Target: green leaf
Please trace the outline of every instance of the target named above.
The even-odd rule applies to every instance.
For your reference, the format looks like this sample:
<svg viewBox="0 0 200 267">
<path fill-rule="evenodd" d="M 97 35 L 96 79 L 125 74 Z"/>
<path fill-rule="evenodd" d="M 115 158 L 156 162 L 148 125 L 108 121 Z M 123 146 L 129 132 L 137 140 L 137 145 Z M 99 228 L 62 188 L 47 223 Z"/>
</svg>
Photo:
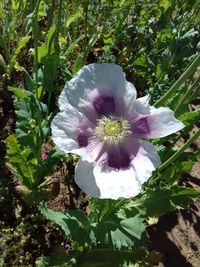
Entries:
<svg viewBox="0 0 200 267">
<path fill-rule="evenodd" d="M 9 90 L 13 92 L 18 99 L 28 99 L 28 96 L 26 92 L 21 88 L 17 87 L 13 87 L 9 86 Z"/>
<path fill-rule="evenodd" d="M 47 106 L 43 103 L 38 101 L 32 92 L 19 88 L 14 87 L 10 87 L 10 89 L 15 95 L 16 114 L 18 119 L 16 126 L 16 135 L 19 141 L 22 146 L 28 146 L 33 149 L 34 149 L 34 153 L 40 155 L 41 146 L 42 146 L 44 139 L 46 139 L 50 133 L 50 131 L 45 131 L 48 125 L 48 121 L 44 118 L 47 112 Z"/>
<path fill-rule="evenodd" d="M 108 249 L 104 248 L 102 249 L 96 249 L 82 253 L 80 254 L 77 266 L 84 267 L 134 267 L 154 267 L 160 260 L 160 255 L 157 253 L 153 251 L 149 252 L 147 250 L 140 248 L 135 248 L 131 250 L 125 250 L 123 249 L 119 251 L 115 251 L 111 249 Z"/>
<path fill-rule="evenodd" d="M 48 191 L 46 190 L 41 189 L 37 189 L 35 190 L 31 190 L 33 191 L 29 192 L 23 196 L 23 197 L 28 204 L 30 205 L 35 204 L 33 205 L 37 205 L 42 201 L 48 199 Z"/>
<path fill-rule="evenodd" d="M 136 210 L 130 214 L 126 214 L 127 210 L 119 210 L 110 214 L 107 210 L 107 213 L 98 224 L 94 226 L 93 230 L 95 238 L 97 243 L 98 242 L 100 246 L 105 246 L 105 245 L 118 250 L 124 247 L 128 248 L 135 247 L 142 244 L 144 240 L 143 238 L 145 229 L 141 218 Z"/>
<path fill-rule="evenodd" d="M 58 65 L 60 60 L 59 58 L 59 54 L 57 53 L 53 53 L 55 54 L 47 55 L 44 57 L 42 57 L 41 62 L 42 63 L 44 64 L 43 73 L 43 86 L 45 91 L 47 92 L 51 92 L 56 89 L 55 88 L 54 81 L 56 80 L 57 70 Z"/>
<path fill-rule="evenodd" d="M 7 58 L 9 57 L 9 52 L 8 45 L 4 37 L 2 36 L 4 35 L 0 35 L 0 47 L 3 48 L 6 54 Z"/>
<path fill-rule="evenodd" d="M 65 153 L 60 150 L 60 149 L 56 147 L 57 148 L 52 149 L 48 154 L 47 158 L 43 160 L 41 160 L 40 164 L 40 168 L 38 170 L 38 175 L 40 179 L 40 180 L 49 174 L 53 169 L 56 164 L 57 164 L 65 157 Z"/>
<path fill-rule="evenodd" d="M 185 172 L 189 173 L 192 169 L 193 166 L 195 162 L 193 161 L 182 161 L 170 166 L 165 170 L 163 171 L 162 175 L 163 179 L 165 179 L 166 184 L 171 185 L 172 185 L 176 182 L 177 182 L 182 179 L 182 174 Z"/>
<path fill-rule="evenodd" d="M 33 80 L 31 76 L 25 68 L 23 68 L 23 72 L 25 76 L 26 84 L 28 88 L 31 92 L 34 92 L 35 89 L 34 84 L 34 78 Z"/>
<path fill-rule="evenodd" d="M 46 216 L 46 218 L 52 220 L 61 227 L 64 232 L 66 237 L 71 239 L 73 242 L 77 242 L 81 245 L 85 245 L 86 247 L 89 242 L 89 235 L 88 231 L 90 224 L 88 219 L 84 213 L 78 210 L 70 211 L 66 213 L 57 212 L 47 208 L 47 207 L 42 204 L 41 204 L 39 208 L 42 214 Z"/>
<path fill-rule="evenodd" d="M 1 66 L 6 74 L 7 71 L 7 65 L 2 55 L 0 53 L 0 68 Z"/>
<path fill-rule="evenodd" d="M 66 21 L 66 27 L 69 27 L 71 24 L 72 23 L 82 16 L 82 8 L 79 8 L 77 12 L 74 14 L 71 15 L 71 17 L 70 15 Z"/>
<path fill-rule="evenodd" d="M 74 74 L 78 72 L 84 65 L 86 61 L 85 57 L 86 56 L 81 54 L 76 58 L 75 62 L 72 67 L 72 71 Z"/>
<path fill-rule="evenodd" d="M 37 163 L 37 161 L 33 160 L 32 150 L 30 148 L 26 147 L 22 149 L 17 139 L 14 135 L 9 135 L 6 140 L 7 152 L 7 156 L 10 162 L 16 170 L 17 174 L 24 185 L 31 189 L 35 182 L 35 171 Z"/>
<path fill-rule="evenodd" d="M 24 37 L 21 37 L 23 38 L 19 41 L 18 45 L 14 51 L 11 57 L 10 62 L 11 69 L 13 68 L 16 61 L 16 59 L 22 48 L 25 47 L 25 46 L 30 39 L 32 37 L 28 35 Z"/>
<path fill-rule="evenodd" d="M 177 118 L 183 122 L 186 128 L 191 127 L 193 127 L 195 123 L 199 121 L 200 119 L 200 109 L 198 109 L 192 112 L 186 112 L 180 115 L 180 116 Z"/>
<path fill-rule="evenodd" d="M 80 252 L 75 250 L 69 253 L 67 253 L 65 249 L 62 247 L 60 246 L 55 248 L 54 252 L 47 257 L 41 257 L 36 260 L 36 267 L 57 267 L 55 266 L 62 267 L 69 267 L 74 266 L 75 263 L 76 265 L 76 258 Z"/>
<path fill-rule="evenodd" d="M 183 89 L 178 91 L 180 92 L 178 92 L 170 99 L 168 103 L 168 107 L 173 110 L 175 110 L 180 101 L 184 95 L 185 93 L 185 88 L 181 88 Z M 184 103 L 179 110 L 179 111 L 177 115 L 178 116 L 181 114 L 185 113 L 188 109 L 188 103 Z"/>
<path fill-rule="evenodd" d="M 177 209 L 185 208 L 189 204 L 193 203 L 194 199 L 200 195 L 200 193 L 198 192 L 194 189 L 176 186 L 175 186 L 170 187 L 158 188 L 148 190 L 141 198 L 140 200 L 135 202 L 129 203 L 127 208 L 137 208 L 142 215 L 142 216 L 146 218 L 151 217 L 157 217 L 162 215 L 170 211 Z"/>
<path fill-rule="evenodd" d="M 42 58 L 46 57 L 47 56 L 55 53 L 54 39 L 55 35 L 56 27 L 54 24 L 49 30 L 47 37 L 47 42 L 43 44 L 39 47 L 38 48 L 38 62 L 40 63 L 42 62 Z"/>
</svg>

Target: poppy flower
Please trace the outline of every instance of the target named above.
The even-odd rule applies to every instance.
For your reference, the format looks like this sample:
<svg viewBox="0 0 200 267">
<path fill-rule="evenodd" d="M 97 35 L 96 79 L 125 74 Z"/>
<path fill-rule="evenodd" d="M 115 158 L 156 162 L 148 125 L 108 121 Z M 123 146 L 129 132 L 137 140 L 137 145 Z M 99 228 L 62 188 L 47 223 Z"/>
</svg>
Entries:
<svg viewBox="0 0 200 267">
<path fill-rule="evenodd" d="M 150 178 L 153 171 L 160 165 L 160 158 L 154 147 L 151 143 L 146 141 L 147 138 L 153 138 L 164 137 L 182 129 L 184 125 L 174 117 L 173 111 L 165 107 L 156 108 L 149 105 L 149 96 L 142 97 L 137 99 L 137 95 L 135 87 L 129 82 L 125 78 L 122 68 L 118 65 L 106 63 L 100 64 L 91 64 L 83 67 L 77 74 L 77 75 L 66 84 L 59 98 L 59 103 L 60 111 L 55 117 L 52 122 L 52 138 L 56 145 L 66 153 L 74 153 L 80 156 L 75 171 L 75 181 L 84 192 L 95 197 L 117 199 L 121 197 L 127 198 L 135 196 L 140 192 L 142 184 Z"/>
</svg>

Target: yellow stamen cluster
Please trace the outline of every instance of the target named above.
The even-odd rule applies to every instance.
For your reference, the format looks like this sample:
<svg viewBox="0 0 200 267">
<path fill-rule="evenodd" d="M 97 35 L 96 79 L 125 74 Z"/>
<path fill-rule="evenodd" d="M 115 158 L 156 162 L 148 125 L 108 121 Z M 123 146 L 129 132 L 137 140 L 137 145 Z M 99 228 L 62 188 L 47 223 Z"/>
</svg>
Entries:
<svg viewBox="0 0 200 267">
<path fill-rule="evenodd" d="M 95 134 L 98 139 L 108 144 L 117 144 L 121 143 L 131 134 L 129 122 L 125 119 L 119 117 L 119 118 L 113 116 L 107 117 L 103 116 L 102 118 L 98 120 L 97 125 L 95 129 Z"/>
</svg>

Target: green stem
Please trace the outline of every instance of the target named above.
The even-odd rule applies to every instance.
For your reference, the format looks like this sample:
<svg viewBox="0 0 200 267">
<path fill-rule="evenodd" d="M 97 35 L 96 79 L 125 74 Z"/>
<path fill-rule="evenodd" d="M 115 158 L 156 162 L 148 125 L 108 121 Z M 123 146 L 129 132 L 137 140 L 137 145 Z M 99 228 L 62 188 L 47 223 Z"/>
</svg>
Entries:
<svg viewBox="0 0 200 267">
<path fill-rule="evenodd" d="M 85 40 L 84 54 L 84 58 L 86 57 L 87 53 L 87 28 L 88 24 L 87 26 L 88 22 L 88 4 L 86 1 L 84 4 L 84 16 L 85 20 L 84 22 L 85 26 L 84 24 L 85 30 L 84 28 L 85 32 L 85 37 L 83 38 L 85 38 L 84 42 Z"/>
<path fill-rule="evenodd" d="M 49 12 L 48 20 L 47 25 L 47 27 L 48 31 L 50 27 L 51 27 L 53 18 L 53 14 L 55 9 L 55 3 L 56 5 L 55 0 L 52 0 L 51 6 Z"/>
<path fill-rule="evenodd" d="M 55 42 L 56 42 L 55 44 L 56 52 L 60 53 L 59 52 L 60 48 L 59 43 L 59 35 L 61 23 L 62 14 L 62 10 L 63 0 L 60 0 L 59 5 L 58 13 L 57 28 Z"/>
<path fill-rule="evenodd" d="M 166 161 L 157 169 L 156 174 L 160 172 L 165 169 L 173 162 L 188 148 L 200 135 L 200 128 L 185 144 Z"/>
<path fill-rule="evenodd" d="M 35 57 L 34 64 L 35 80 L 35 86 L 36 96 L 37 100 L 39 98 L 38 91 L 38 13 L 39 5 L 41 0 L 38 0 L 36 4 L 35 11 L 34 9 L 33 23 L 32 21 L 33 25 L 33 29 L 34 41 L 34 45 Z"/>
<path fill-rule="evenodd" d="M 48 112 L 46 114 L 46 118 L 48 118 L 49 113 L 50 115 L 50 110 L 51 98 L 52 94 L 50 91 L 48 94 L 48 103 L 47 101 Z"/>
<path fill-rule="evenodd" d="M 192 73 L 196 70 L 200 63 L 200 55 L 199 53 L 193 62 L 192 62 L 186 70 L 174 84 L 167 92 L 164 96 L 163 96 L 156 102 L 154 106 L 157 107 L 158 107 L 165 104 L 167 99 L 169 99 L 174 93 L 186 80 Z"/>
<path fill-rule="evenodd" d="M 190 97 L 192 94 L 194 89 L 198 84 L 200 80 L 200 75 L 191 86 L 185 94 L 177 106 L 174 111 L 175 115 L 179 113 L 179 111 L 181 108 L 181 106 L 185 101 L 187 98 L 190 102 Z"/>
<path fill-rule="evenodd" d="M 112 206 L 109 211 L 101 218 L 100 223 L 101 223 L 108 219 L 111 214 L 115 212 L 114 211 L 118 210 L 117 209 L 125 204 L 127 200 L 125 199 L 121 199 L 123 200 L 119 200 L 114 206 L 113 204 L 113 208 Z"/>
</svg>

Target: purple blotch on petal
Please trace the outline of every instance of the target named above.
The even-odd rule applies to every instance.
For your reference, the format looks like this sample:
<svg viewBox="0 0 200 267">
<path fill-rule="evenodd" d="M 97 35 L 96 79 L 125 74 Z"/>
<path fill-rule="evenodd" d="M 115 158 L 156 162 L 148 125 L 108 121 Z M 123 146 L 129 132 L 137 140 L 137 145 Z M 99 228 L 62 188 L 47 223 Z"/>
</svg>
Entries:
<svg viewBox="0 0 200 267">
<path fill-rule="evenodd" d="M 151 132 L 150 129 L 148 121 L 148 118 L 146 117 L 142 117 L 133 124 L 133 134 L 139 136 L 144 136 L 145 134 L 149 134 Z"/>
<path fill-rule="evenodd" d="M 113 96 L 103 95 L 97 95 L 93 101 L 93 106 L 95 110 L 100 117 L 104 115 L 105 116 L 112 115 L 110 114 L 115 114 L 115 108 L 116 110 L 115 104 L 115 100 Z"/>
<path fill-rule="evenodd" d="M 77 138 L 77 140 L 80 148 L 81 147 L 86 147 L 88 144 L 88 137 L 85 135 L 81 133 L 80 133 Z"/>
<path fill-rule="evenodd" d="M 116 150 L 118 150 L 117 152 L 114 148 L 114 150 L 109 152 L 108 154 L 107 163 L 109 167 L 114 168 L 119 170 L 122 169 L 128 169 L 128 166 L 129 168 L 131 162 L 131 158 L 128 152 L 124 147 L 120 147 Z"/>
</svg>

